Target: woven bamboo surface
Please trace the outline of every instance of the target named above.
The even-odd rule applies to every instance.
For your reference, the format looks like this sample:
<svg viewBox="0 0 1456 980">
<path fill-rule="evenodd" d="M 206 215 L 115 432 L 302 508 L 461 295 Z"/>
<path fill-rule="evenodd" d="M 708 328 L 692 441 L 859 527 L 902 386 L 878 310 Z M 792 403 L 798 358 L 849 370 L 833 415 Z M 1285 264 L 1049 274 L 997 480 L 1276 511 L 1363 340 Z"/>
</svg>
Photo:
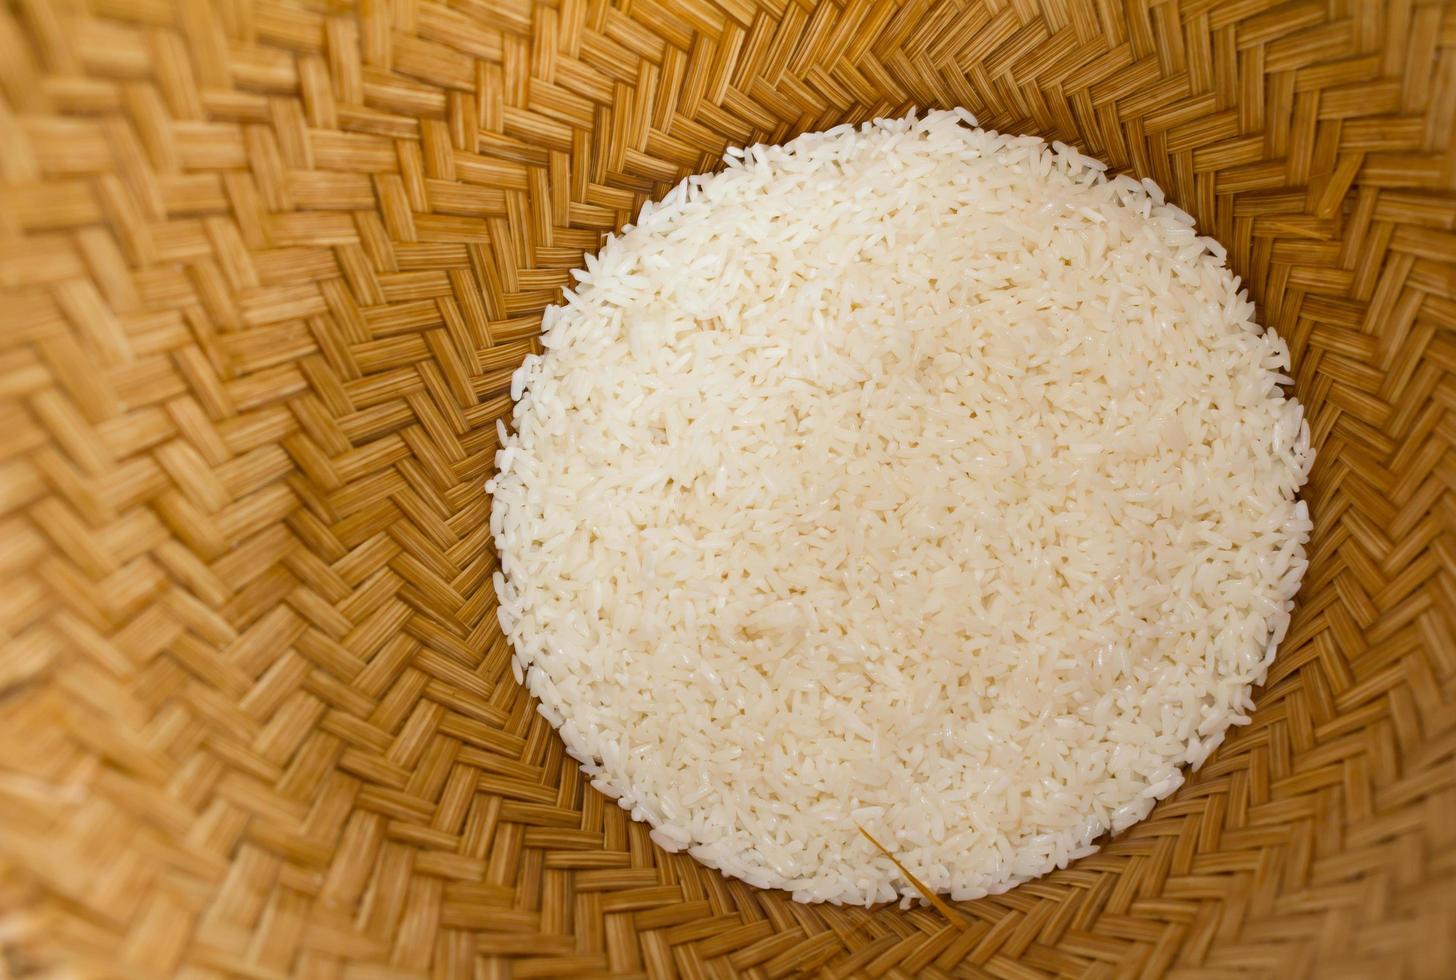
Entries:
<svg viewBox="0 0 1456 980">
<path fill-rule="evenodd" d="M 295 4 L 262 0 L 30 0 L 0 5 L 0 862 L 0 977 L 42 974 L 215 977 L 882 976 L 1450 977 L 1456 974 L 1456 24 L 1456 5 L 1402 2 L 1013 0 L 384 0 Z M 1300 609 L 1253 718 L 1181 791 L 1096 857 L 1001 897 L 961 905 L 962 926 L 934 912 L 799 906 L 658 851 L 624 812 L 589 789 L 511 676 L 491 594 L 485 481 L 512 372 L 581 253 L 683 174 L 710 167 L 723 147 L 921 106 L 965 104 L 991 126 L 1055 136 L 1160 182 L 1218 238 L 1289 345 L 1320 453 L 1308 495 L 1317 524 Z"/>
</svg>

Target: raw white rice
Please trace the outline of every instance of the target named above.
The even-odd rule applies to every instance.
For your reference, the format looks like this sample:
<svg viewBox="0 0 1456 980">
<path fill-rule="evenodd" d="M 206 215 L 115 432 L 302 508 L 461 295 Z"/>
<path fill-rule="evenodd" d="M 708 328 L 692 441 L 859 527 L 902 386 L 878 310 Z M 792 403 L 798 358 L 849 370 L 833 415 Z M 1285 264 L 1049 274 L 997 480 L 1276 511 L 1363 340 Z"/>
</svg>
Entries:
<svg viewBox="0 0 1456 980">
<path fill-rule="evenodd" d="M 784 146 L 730 151 L 723 172 L 689 178 L 588 260 L 565 304 L 546 313 L 542 356 L 529 356 L 513 381 L 514 433 L 503 432 L 492 492 L 500 620 L 515 649 L 517 671 L 596 786 L 653 827 L 653 840 L 756 885 L 789 889 L 798 900 L 871 903 L 915 892 L 856 829 L 861 824 L 933 889 L 965 899 L 1003 890 L 1094 851 L 1093 839 L 1139 821 L 1246 716 L 1289 620 L 1311 524 L 1297 494 L 1313 457 L 1300 405 L 1282 393 L 1290 358 L 1282 339 L 1260 327 L 1222 252 L 1149 181 L 1104 177 L 1104 165 L 1060 144 L 980 130 L 963 110 L 807 134 Z"/>
</svg>

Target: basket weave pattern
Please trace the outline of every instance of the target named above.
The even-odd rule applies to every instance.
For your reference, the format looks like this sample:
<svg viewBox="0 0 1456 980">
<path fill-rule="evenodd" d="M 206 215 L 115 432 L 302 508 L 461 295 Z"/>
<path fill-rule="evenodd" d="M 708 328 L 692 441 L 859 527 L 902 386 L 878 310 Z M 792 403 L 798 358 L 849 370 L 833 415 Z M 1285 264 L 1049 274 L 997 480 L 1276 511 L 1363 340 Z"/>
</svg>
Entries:
<svg viewBox="0 0 1456 980">
<path fill-rule="evenodd" d="M 0 977 L 64 966 L 83 974 L 324 977 L 845 976 L 1447 976 L 1456 966 L 1456 72 L 1456 7 L 1442 3 L 1044 0 L 376 0 L 364 3 L 176 0 L 25 0 L 0 6 L 0 879 Z M 1155 180 L 1224 242 L 1269 322 L 1288 339 L 1320 455 L 1307 495 L 1317 524 L 1300 608 L 1253 718 L 1178 794 L 1094 858 L 1000 897 L 961 905 L 962 926 L 933 911 L 799 906 L 659 851 L 625 813 L 590 789 L 513 679 L 494 611 L 485 495 L 511 374 L 581 254 L 683 175 L 711 167 L 724 147 L 927 106 L 960 104 L 994 127 L 1054 136 Z"/>
</svg>

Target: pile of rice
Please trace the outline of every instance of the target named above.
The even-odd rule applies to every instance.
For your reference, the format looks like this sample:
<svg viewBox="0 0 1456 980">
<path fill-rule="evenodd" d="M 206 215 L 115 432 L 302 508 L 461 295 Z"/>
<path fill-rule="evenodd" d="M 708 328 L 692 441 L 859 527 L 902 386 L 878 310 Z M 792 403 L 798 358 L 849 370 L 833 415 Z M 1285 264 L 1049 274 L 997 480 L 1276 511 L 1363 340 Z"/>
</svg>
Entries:
<svg viewBox="0 0 1456 980">
<path fill-rule="evenodd" d="M 689 178 L 589 260 L 514 380 L 514 433 L 501 429 L 491 526 L 502 565 L 494 581 L 519 675 L 595 786 L 653 826 L 653 840 L 756 885 L 791 889 L 796 899 L 864 904 L 914 895 L 913 887 L 858 830 L 865 828 L 930 888 L 962 899 L 1003 890 L 1094 851 L 1093 839 L 1139 821 L 1246 716 L 1289 620 L 1311 524 L 1297 495 L 1313 459 L 1300 405 L 1283 394 L 1290 354 L 1280 337 L 1261 328 L 1219 248 L 1149 182 L 1105 177 L 1104 165 L 1062 145 L 986 131 L 961 110 L 807 134 L 784 146 L 729 151 L 723 172 Z"/>
</svg>

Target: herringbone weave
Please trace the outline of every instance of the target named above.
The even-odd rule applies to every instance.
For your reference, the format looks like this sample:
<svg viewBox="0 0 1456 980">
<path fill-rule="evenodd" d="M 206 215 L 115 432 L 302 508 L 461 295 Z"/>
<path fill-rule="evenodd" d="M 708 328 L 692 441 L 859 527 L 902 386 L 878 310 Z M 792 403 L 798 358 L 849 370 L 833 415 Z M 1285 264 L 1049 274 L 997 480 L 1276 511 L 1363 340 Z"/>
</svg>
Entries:
<svg viewBox="0 0 1456 980">
<path fill-rule="evenodd" d="M 681 977 L 1453 977 L 1456 963 L 1456 5 L 1366 0 L 433 0 L 8 0 L 0 6 L 0 829 L 0 976 Z M 961 905 L 959 924 L 934 911 L 799 906 L 658 851 L 624 812 L 589 789 L 513 679 L 494 611 L 485 495 L 510 377 L 582 252 L 685 174 L 713 166 L 723 147 L 921 107 L 960 104 L 998 128 L 1051 135 L 1157 181 L 1226 245 L 1267 320 L 1287 337 L 1320 455 L 1307 495 L 1317 524 L 1300 608 L 1253 718 L 1182 790 L 1098 856 L 1003 896 Z"/>
</svg>

